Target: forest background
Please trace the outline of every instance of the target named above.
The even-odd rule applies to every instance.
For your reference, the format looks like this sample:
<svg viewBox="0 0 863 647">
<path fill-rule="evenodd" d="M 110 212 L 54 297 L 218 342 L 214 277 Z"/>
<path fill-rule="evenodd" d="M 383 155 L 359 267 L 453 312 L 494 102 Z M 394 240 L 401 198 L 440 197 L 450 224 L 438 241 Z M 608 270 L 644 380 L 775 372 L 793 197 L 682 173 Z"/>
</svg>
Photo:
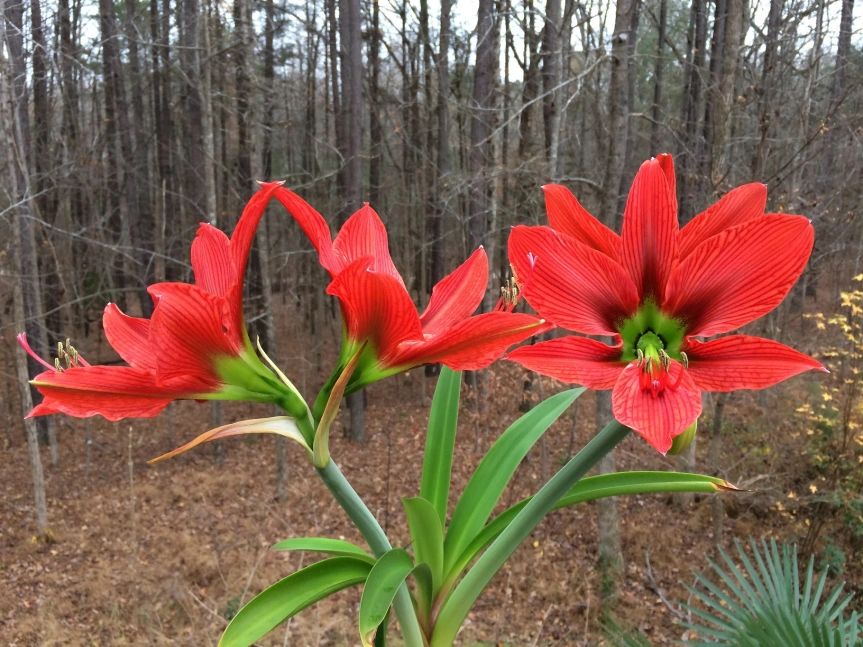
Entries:
<svg viewBox="0 0 863 647">
<path fill-rule="evenodd" d="M 777 310 L 748 328 L 813 354 L 832 368 L 830 376 L 806 375 L 764 392 L 706 397 L 697 441 L 680 460 L 664 459 L 631 438 L 616 453 L 618 467 L 693 470 L 721 476 L 751 491 L 734 497 L 640 497 L 554 513 L 484 595 L 471 617 L 464 641 L 598 645 L 609 613 L 658 644 L 685 636 L 687 587 L 717 546 L 753 535 L 792 541 L 853 590 L 863 590 L 863 397 L 861 391 L 863 232 L 863 39 L 853 0 L 463 0 L 147 0 L 0 0 L 0 358 L 0 444 L 0 633 L 7 644 L 212 644 L 243 600 L 300 565 L 304 556 L 270 554 L 265 548 L 284 537 L 317 534 L 357 537 L 297 452 L 273 440 L 223 442 L 150 469 L 145 461 L 223 421 L 268 414 L 248 405 L 176 403 L 158 419 L 110 424 L 99 418 L 22 420 L 35 397 L 24 381 L 39 370 L 17 350 L 13 336 L 23 329 L 43 357 L 68 336 L 89 360 L 114 361 L 99 322 L 107 301 L 146 317 L 152 308 L 145 286 L 161 280 L 190 281 L 189 245 L 200 221 L 230 231 L 259 179 L 284 179 L 336 226 L 367 200 L 387 224 L 393 256 L 417 305 L 424 306 L 435 283 L 480 244 L 490 256 L 488 310 L 510 274 L 504 241 L 512 225 L 545 223 L 542 184 L 563 183 L 601 220 L 618 230 L 627 189 L 640 161 L 664 151 L 676 155 L 681 225 L 736 185 L 759 180 L 769 186 L 768 211 L 805 214 L 816 227 L 815 251 L 800 282 Z M 245 300 L 249 327 L 305 394 L 322 384 L 337 353 L 341 325 L 316 256 L 290 217 L 273 206 L 256 236 Z M 395 538 L 408 539 L 397 498 L 416 492 L 427 409 L 436 374 L 429 368 L 392 379 L 350 399 L 333 452 Z M 503 362 L 465 379 L 454 492 L 466 482 L 483 449 L 526 408 L 564 386 Z M 511 501 L 535 491 L 607 418 L 607 401 L 590 396 L 558 422 L 521 467 L 506 497 Z M 356 592 L 346 592 L 289 623 L 272 644 L 355 644 Z"/>
</svg>

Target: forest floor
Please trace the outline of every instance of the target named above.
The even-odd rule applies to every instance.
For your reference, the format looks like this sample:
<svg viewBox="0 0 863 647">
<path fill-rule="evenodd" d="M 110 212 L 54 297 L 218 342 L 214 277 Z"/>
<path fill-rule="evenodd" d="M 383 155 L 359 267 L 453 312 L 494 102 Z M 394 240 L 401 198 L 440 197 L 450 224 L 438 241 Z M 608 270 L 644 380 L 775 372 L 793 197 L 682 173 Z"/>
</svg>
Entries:
<svg viewBox="0 0 863 647">
<path fill-rule="evenodd" d="M 58 418 L 60 465 L 52 468 L 47 450 L 43 450 L 52 544 L 35 542 L 30 465 L 16 406 L 7 407 L 5 446 L 0 453 L 0 645 L 215 645 L 233 612 L 256 593 L 314 559 L 311 554 L 271 552 L 268 547 L 287 537 L 328 536 L 363 542 L 299 449 L 289 446 L 289 500 L 275 499 L 275 442 L 269 437 L 225 440 L 221 465 L 209 445 L 151 467 L 145 462 L 209 428 L 211 406 L 181 401 L 157 418 L 113 423 Z M 783 437 L 788 444 L 805 442 L 804 422 L 794 415 L 794 405 L 819 378 L 811 375 L 772 389 L 765 400 L 752 393 L 736 394 L 725 411 L 723 477 L 755 491 L 734 495 L 702 495 L 683 505 L 662 494 L 618 500 L 625 565 L 614 614 L 621 625 L 638 628 L 657 646 L 689 637 L 674 609 L 689 598 L 687 588 L 715 550 L 711 497 L 725 497 L 724 545 L 753 536 L 787 538 L 800 532 L 800 523 L 781 510 L 789 486 L 788 463 L 774 463 L 779 453 L 801 453 L 801 444 L 771 449 L 769 438 Z M 589 503 L 548 515 L 479 599 L 459 639 L 460 644 L 601 645 L 603 632 L 597 555 L 597 511 Z M 409 542 L 399 497 L 417 494 L 429 401 L 435 382 L 418 370 L 368 388 L 367 443 L 354 445 L 343 438 L 341 419 L 333 429 L 332 455 L 399 546 Z M 480 417 L 473 391 L 463 384 L 451 506 L 487 447 L 519 415 L 524 371 L 503 361 L 488 371 L 488 405 Z M 359 645 L 356 617 L 360 594 L 357 588 L 337 594 L 305 611 L 261 641 L 261 645 Z M 546 434 L 547 477 L 562 464 L 572 444 L 580 448 L 594 433 L 594 397 L 588 392 Z M 674 469 L 674 459 L 662 457 L 633 435 L 616 452 L 618 469 Z M 501 502 L 508 505 L 537 490 L 543 478 L 543 449 L 538 445 L 516 473 Z M 224 406 L 225 421 L 269 415 L 269 409 L 230 403 Z M 698 471 L 707 471 L 709 407 L 699 433 Z M 542 382 L 545 397 L 564 387 L 548 378 Z"/>
</svg>

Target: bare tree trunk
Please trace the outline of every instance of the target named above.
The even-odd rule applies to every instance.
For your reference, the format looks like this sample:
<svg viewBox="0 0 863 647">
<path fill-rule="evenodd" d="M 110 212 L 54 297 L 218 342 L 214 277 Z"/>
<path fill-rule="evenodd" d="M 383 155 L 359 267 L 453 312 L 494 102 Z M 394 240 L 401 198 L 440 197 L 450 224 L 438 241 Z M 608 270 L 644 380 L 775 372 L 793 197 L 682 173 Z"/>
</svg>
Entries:
<svg viewBox="0 0 863 647">
<path fill-rule="evenodd" d="M 343 100 L 343 127 L 345 148 L 343 154 L 345 158 L 345 205 L 350 213 L 360 208 L 362 191 L 362 159 L 361 155 L 363 124 L 362 116 L 362 81 L 363 77 L 361 41 L 362 41 L 360 0 L 340 0 L 339 22 L 341 41 L 341 61 Z M 365 442 L 365 392 L 361 391 L 348 397 L 350 413 L 350 439 L 355 442 Z"/>
<path fill-rule="evenodd" d="M 560 92 L 557 87 L 560 83 L 561 69 L 561 41 L 560 37 L 561 21 L 561 0 L 547 0 L 545 27 L 543 45 L 544 54 L 543 61 L 543 79 L 544 101 L 543 106 L 545 145 L 548 167 L 548 177 L 554 182 L 558 176 L 559 134 L 560 114 L 559 110 Z"/>
<path fill-rule="evenodd" d="M 186 211 L 192 213 L 195 221 L 208 220 L 206 197 L 206 158 L 204 128 L 204 114 L 201 75 L 201 58 L 200 43 L 201 21 L 206 26 L 206 19 L 199 21 L 200 8 L 197 0 L 183 0 L 183 15 L 182 48 L 180 52 L 180 59 L 183 76 L 183 140 L 184 192 Z"/>
<path fill-rule="evenodd" d="M 369 63 L 370 67 L 369 84 L 369 122 L 370 144 L 369 179 L 369 201 L 374 208 L 381 209 L 381 193 L 384 140 L 381 120 L 380 63 L 380 43 L 382 34 L 380 26 L 380 0 L 372 0 L 372 23 L 370 31 L 369 50 Z"/>
<path fill-rule="evenodd" d="M 160 15 L 158 0 L 151 0 L 150 9 L 153 75 L 153 119 L 157 151 L 156 155 L 161 221 L 156 237 L 160 244 L 162 254 L 167 252 L 165 244 L 169 214 L 176 214 L 174 197 L 175 189 L 171 155 L 171 144 L 173 137 L 173 121 L 170 108 L 170 55 L 169 42 L 170 20 L 170 0 L 163 0 L 162 10 Z M 158 266 L 154 270 L 163 271 L 165 261 L 157 259 Z"/>
<path fill-rule="evenodd" d="M 697 165 L 699 112 L 702 98 L 702 77 L 705 58 L 707 23 L 705 0 L 692 0 L 691 13 L 691 26 L 685 77 L 685 83 L 681 105 L 681 117 L 683 128 L 681 136 L 681 149 L 677 159 L 678 175 L 679 216 L 681 226 L 694 215 L 694 187 L 697 183 L 695 176 L 698 169 Z"/>
<path fill-rule="evenodd" d="M 469 188 L 469 229 L 472 248 L 489 245 L 488 235 L 490 204 L 490 184 L 487 176 L 493 161 L 490 139 L 494 118 L 496 81 L 494 73 L 499 52 L 498 35 L 495 23 L 494 8 L 494 0 L 479 0 L 478 10 L 476 61 L 474 72 L 473 94 L 472 99 L 473 107 L 471 119 L 469 164 L 472 177 Z M 490 309 L 487 297 L 484 310 Z"/>
<path fill-rule="evenodd" d="M 236 47 L 234 47 L 236 94 L 238 149 L 237 154 L 237 187 L 241 202 L 245 201 L 244 196 L 252 189 L 252 146 L 253 140 L 250 129 L 251 91 L 250 69 L 252 62 L 249 57 L 253 50 L 250 40 L 251 20 L 251 7 L 247 0 L 234 0 L 234 15 Z"/>
<path fill-rule="evenodd" d="M 654 91 L 651 118 L 651 129 L 649 154 L 654 156 L 660 153 L 660 143 L 661 113 L 664 71 L 664 59 L 663 52 L 666 38 L 667 26 L 668 0 L 660 0 L 660 10 L 657 29 L 657 49 L 654 67 Z"/>
<path fill-rule="evenodd" d="M 743 40 L 743 29 L 744 11 L 743 0 L 723 0 L 726 10 L 724 33 L 725 42 L 722 51 L 722 58 L 718 75 L 717 89 L 715 93 L 712 133 L 712 139 L 710 143 L 710 153 L 708 178 L 711 182 L 712 187 L 715 191 L 727 173 L 728 155 L 726 144 L 730 127 L 730 119 L 735 97 L 734 92 L 739 53 L 738 52 Z"/>
<path fill-rule="evenodd" d="M 835 67 L 831 96 L 831 107 L 835 110 L 843 103 L 848 92 L 848 72 L 852 33 L 854 0 L 842 0 L 842 6 Z M 823 162 L 822 178 L 832 178 L 835 161 L 835 149 L 837 129 L 829 130 L 825 139 L 823 151 Z"/>
<path fill-rule="evenodd" d="M 10 60 L 7 66 L 0 48 L 0 104 L 10 123 L 0 116 L 0 122 L 3 147 L 7 152 L 8 170 L 18 205 L 13 212 L 15 239 L 12 246 L 14 257 L 14 269 L 21 279 L 14 285 L 13 304 L 15 321 L 22 322 L 32 342 L 44 342 L 37 352 L 45 352 L 38 275 L 38 266 L 33 228 L 28 211 L 31 198 L 27 172 L 30 131 L 26 85 L 26 66 L 23 42 L 23 26 L 24 0 L 5 0 L 0 33 Z M 27 418 L 24 424 L 33 476 L 37 534 L 40 539 L 46 539 L 50 536 L 47 526 L 47 509 L 44 478 L 39 447 L 38 431 L 35 419 Z M 30 366 L 24 349 L 18 349 L 15 356 L 17 379 L 23 412 L 29 412 L 33 406 L 32 392 L 28 379 L 38 371 Z"/>
<path fill-rule="evenodd" d="M 618 219 L 618 192 L 621 182 L 626 153 L 627 139 L 626 133 L 628 120 L 627 110 L 630 67 L 630 42 L 634 17 L 637 9 L 635 0 L 620 0 L 617 4 L 612 45 L 611 75 L 609 86 L 608 150 L 605 178 L 600 210 L 601 216 L 607 225 L 613 227 Z M 620 542 L 619 524 L 616 499 L 610 498 L 599 501 L 599 565 L 601 570 L 603 603 L 606 609 L 612 608 L 616 600 L 617 583 L 623 571 L 623 559 Z M 610 391 L 596 391 L 597 410 L 596 417 L 597 432 L 613 420 Z M 600 474 L 615 472 L 615 459 L 612 451 L 599 464 Z"/>
<path fill-rule="evenodd" d="M 437 172 L 435 180 L 437 203 L 433 212 L 430 235 L 431 239 L 430 284 L 434 285 L 444 277 L 443 221 L 448 211 L 448 202 L 451 197 L 449 175 L 451 170 L 449 136 L 450 121 L 448 100 L 450 91 L 450 80 L 448 64 L 451 14 L 452 4 L 451 0 L 441 0 L 441 13 L 437 64 L 438 80 L 437 113 Z"/>
<path fill-rule="evenodd" d="M 265 179 L 270 180 L 273 173 L 273 152 L 272 148 L 274 87 L 275 71 L 274 37 L 275 25 L 275 9 L 274 0 L 266 0 L 264 67 L 264 93 L 262 166 Z M 274 307 L 272 273 L 270 258 L 271 247 L 269 223 L 266 212 L 260 222 L 257 234 L 257 241 L 261 270 L 261 278 L 262 306 L 266 352 L 275 362 L 279 362 L 273 312 Z M 277 500 L 282 502 L 288 499 L 288 480 L 287 443 L 284 437 L 278 436 L 276 442 L 277 446 L 276 459 L 276 492 Z"/>
<path fill-rule="evenodd" d="M 217 196 L 215 163 L 216 159 L 214 126 L 212 109 L 213 101 L 213 61 L 211 54 L 210 28 L 212 19 L 210 0 L 207 0 L 202 28 L 203 44 L 203 91 L 202 106 L 203 157 L 204 191 L 205 216 L 208 222 L 215 226 L 217 222 Z"/>
<path fill-rule="evenodd" d="M 47 173 L 50 166 L 50 148 L 49 144 L 50 126 L 49 119 L 51 114 L 48 95 L 47 50 L 42 21 L 40 0 L 31 0 L 31 35 L 33 47 L 32 59 L 33 113 L 33 123 L 32 170 L 31 183 L 36 197 L 35 201 L 40 218 L 53 220 L 55 216 L 50 204 L 51 191 L 49 190 Z"/>
<path fill-rule="evenodd" d="M 765 50 L 761 70 L 759 112 L 759 123 L 760 137 L 755 150 L 752 163 L 752 171 L 753 177 L 758 178 L 764 174 L 766 161 L 769 151 L 769 144 L 768 139 L 773 130 L 773 114 L 776 109 L 773 103 L 773 74 L 779 38 L 779 23 L 783 0 L 770 0 Z"/>
<path fill-rule="evenodd" d="M 147 290 L 146 273 L 151 264 L 151 255 L 147 252 L 143 238 L 142 222 L 138 190 L 138 178 L 132 141 L 132 128 L 129 117 L 124 76 L 120 54 L 116 18 L 111 0 L 99 0 L 103 55 L 106 65 L 106 104 L 109 91 L 113 105 L 114 129 L 119 142 L 123 175 L 123 194 L 126 204 L 130 242 L 134 248 L 134 257 L 138 264 L 141 273 L 137 291 L 143 316 L 149 316 L 152 312 L 152 303 Z"/>
<path fill-rule="evenodd" d="M 5 25 L 4 38 L 9 56 L 9 79 L 8 84 L 10 117 L 12 136 L 9 142 L 11 172 L 15 197 L 22 202 L 16 219 L 16 227 L 19 220 L 21 229 L 18 233 L 20 280 L 22 288 L 24 315 L 23 325 L 29 340 L 36 352 L 45 355 L 50 353 L 44 314 L 36 235 L 29 211 L 33 198 L 29 171 L 31 156 L 31 132 L 26 82 L 27 71 L 23 24 L 25 0 L 7 0 L 4 7 Z M 59 454 L 53 421 L 48 418 L 41 418 L 35 422 L 40 443 L 51 446 L 51 458 L 54 465 L 59 464 Z M 28 359 L 29 374 L 34 375 L 42 371 L 40 364 Z M 38 402 L 41 398 L 36 390 L 28 385 L 33 401 Z"/>
<path fill-rule="evenodd" d="M 154 233 L 154 222 L 149 190 L 150 182 L 148 164 L 148 131 L 145 116 L 145 104 L 142 86 L 142 68 L 139 57 L 138 41 L 143 39 L 138 30 L 137 21 L 137 0 L 125 0 L 126 18 L 126 29 L 129 60 L 134 140 L 134 154 L 130 163 L 134 166 L 135 192 L 139 219 L 137 241 L 133 240 L 134 245 L 147 249 L 152 249 Z M 140 257 L 146 260 L 146 265 L 142 269 L 142 274 L 147 284 L 153 283 L 153 261 L 152 256 L 139 252 Z M 143 312 L 148 315 L 151 311 L 150 298 L 146 298 Z"/>
</svg>

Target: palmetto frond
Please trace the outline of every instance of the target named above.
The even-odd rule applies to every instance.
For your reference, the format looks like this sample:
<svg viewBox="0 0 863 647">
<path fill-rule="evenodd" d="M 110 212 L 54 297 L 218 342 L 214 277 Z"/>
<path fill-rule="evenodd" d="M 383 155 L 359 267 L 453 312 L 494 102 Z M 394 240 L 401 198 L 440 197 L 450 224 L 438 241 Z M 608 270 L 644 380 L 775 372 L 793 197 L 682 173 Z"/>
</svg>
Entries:
<svg viewBox="0 0 863 647">
<path fill-rule="evenodd" d="M 741 564 L 736 564 L 726 552 L 719 550 L 724 566 L 710 560 L 715 582 L 703 574 L 697 574 L 698 586 L 692 590 L 694 599 L 701 603 L 702 607 L 686 606 L 696 620 L 687 626 L 699 635 L 700 640 L 685 642 L 692 647 L 706 647 L 718 644 L 739 647 L 858 647 L 863 644 L 863 629 L 859 612 L 847 613 L 852 594 L 842 595 L 844 584 L 838 585 L 825 595 L 827 572 L 816 574 L 814 570 L 814 558 L 810 557 L 804 578 L 801 582 L 796 546 L 761 540 L 760 547 L 750 538 L 751 558 L 740 542 L 735 542 Z"/>
</svg>

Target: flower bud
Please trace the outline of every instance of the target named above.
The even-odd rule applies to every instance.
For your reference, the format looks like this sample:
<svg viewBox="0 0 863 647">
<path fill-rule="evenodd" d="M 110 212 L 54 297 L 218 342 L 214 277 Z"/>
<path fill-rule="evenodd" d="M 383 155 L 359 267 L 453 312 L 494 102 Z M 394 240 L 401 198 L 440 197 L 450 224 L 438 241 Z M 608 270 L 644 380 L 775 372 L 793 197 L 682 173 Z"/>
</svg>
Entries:
<svg viewBox="0 0 863 647">
<path fill-rule="evenodd" d="M 695 437 L 697 429 L 697 419 L 680 434 L 672 439 L 672 448 L 666 454 L 675 456 L 680 454 L 686 450 L 692 443 Z"/>
</svg>

